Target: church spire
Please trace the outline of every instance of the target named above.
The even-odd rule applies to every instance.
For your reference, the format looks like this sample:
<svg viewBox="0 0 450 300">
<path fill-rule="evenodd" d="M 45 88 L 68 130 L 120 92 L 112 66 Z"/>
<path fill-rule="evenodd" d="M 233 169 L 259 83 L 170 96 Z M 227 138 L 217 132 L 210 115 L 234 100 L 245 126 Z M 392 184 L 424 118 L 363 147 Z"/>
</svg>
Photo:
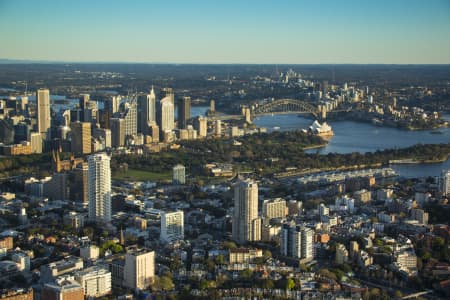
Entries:
<svg viewBox="0 0 450 300">
<path fill-rule="evenodd" d="M 125 241 L 123 229 L 121 226 L 120 234 L 120 238 L 119 243 L 123 246 L 125 245 Z"/>
</svg>

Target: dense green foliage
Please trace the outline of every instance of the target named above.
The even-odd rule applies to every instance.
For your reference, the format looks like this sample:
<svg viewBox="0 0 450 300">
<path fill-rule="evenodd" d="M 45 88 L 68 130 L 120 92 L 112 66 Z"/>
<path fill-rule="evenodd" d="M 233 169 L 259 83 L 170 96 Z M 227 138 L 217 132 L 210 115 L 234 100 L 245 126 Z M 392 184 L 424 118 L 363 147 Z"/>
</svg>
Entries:
<svg viewBox="0 0 450 300">
<path fill-rule="evenodd" d="M 5 177 L 21 175 L 26 174 L 41 174 L 42 172 L 46 173 L 51 170 L 52 159 L 50 153 L 46 153 L 44 154 L 22 155 L 21 156 L 7 157 L 0 158 L 0 177 Z"/>
</svg>

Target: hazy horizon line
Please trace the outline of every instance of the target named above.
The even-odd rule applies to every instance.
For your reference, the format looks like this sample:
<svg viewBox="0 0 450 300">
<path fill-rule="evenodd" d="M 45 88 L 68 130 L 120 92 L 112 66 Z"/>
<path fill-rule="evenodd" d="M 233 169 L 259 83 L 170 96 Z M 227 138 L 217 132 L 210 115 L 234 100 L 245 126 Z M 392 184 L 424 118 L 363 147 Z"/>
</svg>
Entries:
<svg viewBox="0 0 450 300">
<path fill-rule="evenodd" d="M 152 65 L 150 64 L 165 65 L 402 65 L 406 66 L 411 65 L 432 65 L 439 66 L 450 65 L 450 61 L 449 63 L 369 63 L 357 62 L 349 63 L 351 62 L 315 63 L 259 63 L 253 62 L 249 63 L 243 62 L 191 62 L 153 62 L 131 61 L 100 61 L 90 60 L 86 61 L 68 60 L 56 60 L 34 59 L 26 59 L 4 58 L 0 58 L 0 64 L 25 64 L 29 63 L 42 64 L 48 63 L 49 64 L 68 64 L 66 63 L 75 64 L 143 64 Z"/>
</svg>

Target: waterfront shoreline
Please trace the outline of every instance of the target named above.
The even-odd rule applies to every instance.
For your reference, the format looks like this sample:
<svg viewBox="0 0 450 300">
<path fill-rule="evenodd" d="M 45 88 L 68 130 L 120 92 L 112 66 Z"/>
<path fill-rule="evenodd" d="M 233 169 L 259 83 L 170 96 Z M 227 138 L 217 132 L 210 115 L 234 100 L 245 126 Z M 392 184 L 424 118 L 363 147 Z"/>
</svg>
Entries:
<svg viewBox="0 0 450 300">
<path fill-rule="evenodd" d="M 332 121 L 350 121 L 367 124 L 371 124 L 378 127 L 382 127 L 398 129 L 404 131 L 431 131 L 435 130 L 448 128 L 450 125 L 448 121 L 446 121 L 443 123 L 439 124 L 435 126 L 431 126 L 420 128 L 422 127 L 403 126 L 399 126 L 399 123 L 393 123 L 395 124 L 388 123 L 384 123 L 384 122 L 379 125 L 375 125 L 369 117 L 368 119 L 364 118 L 356 117 L 350 114 L 351 115 L 347 115 L 344 117 L 340 116 L 336 117 L 328 117 L 327 120 Z"/>
<path fill-rule="evenodd" d="M 320 149 L 326 147 L 328 144 L 328 142 L 324 142 L 326 143 L 318 145 L 307 146 L 303 147 L 303 151 L 304 150 Z"/>
<path fill-rule="evenodd" d="M 446 157 L 437 159 L 420 160 L 411 158 L 406 159 L 390 160 L 389 160 L 388 164 L 429 164 L 442 163 L 448 160 L 449 156 L 448 154 Z"/>
</svg>

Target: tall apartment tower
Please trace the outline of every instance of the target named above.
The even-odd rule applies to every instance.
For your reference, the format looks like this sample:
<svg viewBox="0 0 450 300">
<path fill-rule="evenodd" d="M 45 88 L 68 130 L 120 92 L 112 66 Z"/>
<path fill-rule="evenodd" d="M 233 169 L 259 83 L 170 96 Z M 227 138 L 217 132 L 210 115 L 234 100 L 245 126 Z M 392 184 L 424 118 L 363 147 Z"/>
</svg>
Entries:
<svg viewBox="0 0 450 300">
<path fill-rule="evenodd" d="M 48 89 L 38 89 L 36 93 L 36 104 L 37 126 L 38 132 L 41 133 L 44 139 L 50 139 L 51 116 L 50 109 L 50 93 Z"/>
<path fill-rule="evenodd" d="M 124 285 L 129 288 L 134 289 L 138 289 L 143 290 L 147 288 L 151 284 L 154 277 L 154 268 L 155 252 L 142 249 L 133 249 L 128 251 L 125 255 L 124 276 Z"/>
<path fill-rule="evenodd" d="M 179 164 L 177 164 L 177 165 L 173 167 L 173 183 L 176 184 L 185 184 L 186 180 L 185 179 L 185 168 L 183 165 Z"/>
<path fill-rule="evenodd" d="M 186 129 L 187 127 L 187 122 L 190 117 L 191 105 L 191 98 L 189 97 L 183 97 L 179 100 L 178 111 L 178 127 L 181 129 Z"/>
<path fill-rule="evenodd" d="M 161 231 L 160 240 L 167 243 L 185 239 L 184 238 L 184 215 L 183 211 L 177 211 L 173 212 L 165 212 L 161 214 Z"/>
<path fill-rule="evenodd" d="M 314 257 L 314 243 L 313 245 L 314 239 L 314 231 L 310 228 L 303 227 L 301 230 L 302 242 L 302 252 L 301 250 L 302 255 L 302 259 L 307 260 L 312 260 Z"/>
<path fill-rule="evenodd" d="M 91 153 L 91 123 L 87 122 L 72 122 L 71 125 L 71 151 L 75 153 L 83 154 L 87 154 Z"/>
<path fill-rule="evenodd" d="M 109 222 L 111 219 L 111 179 L 110 158 L 106 153 L 92 154 L 88 158 L 88 187 L 89 203 L 88 207 L 89 215 L 89 219 L 95 221 L 100 221 Z"/>
<path fill-rule="evenodd" d="M 301 228 L 296 226 L 295 222 L 291 222 L 283 225 L 280 234 L 280 251 L 282 255 L 297 258 L 301 258 L 302 253 L 301 232 Z"/>
<path fill-rule="evenodd" d="M 307 261 L 314 259 L 314 253 L 313 242 L 314 232 L 312 229 L 298 225 L 293 222 L 283 225 L 280 235 L 280 251 L 282 255 L 297 258 Z"/>
<path fill-rule="evenodd" d="M 258 187 L 257 183 L 250 180 L 245 180 L 237 183 L 234 188 L 234 211 L 232 227 L 232 236 L 235 241 L 241 244 L 251 241 L 257 241 L 261 240 L 261 220 L 258 216 Z"/>
</svg>

